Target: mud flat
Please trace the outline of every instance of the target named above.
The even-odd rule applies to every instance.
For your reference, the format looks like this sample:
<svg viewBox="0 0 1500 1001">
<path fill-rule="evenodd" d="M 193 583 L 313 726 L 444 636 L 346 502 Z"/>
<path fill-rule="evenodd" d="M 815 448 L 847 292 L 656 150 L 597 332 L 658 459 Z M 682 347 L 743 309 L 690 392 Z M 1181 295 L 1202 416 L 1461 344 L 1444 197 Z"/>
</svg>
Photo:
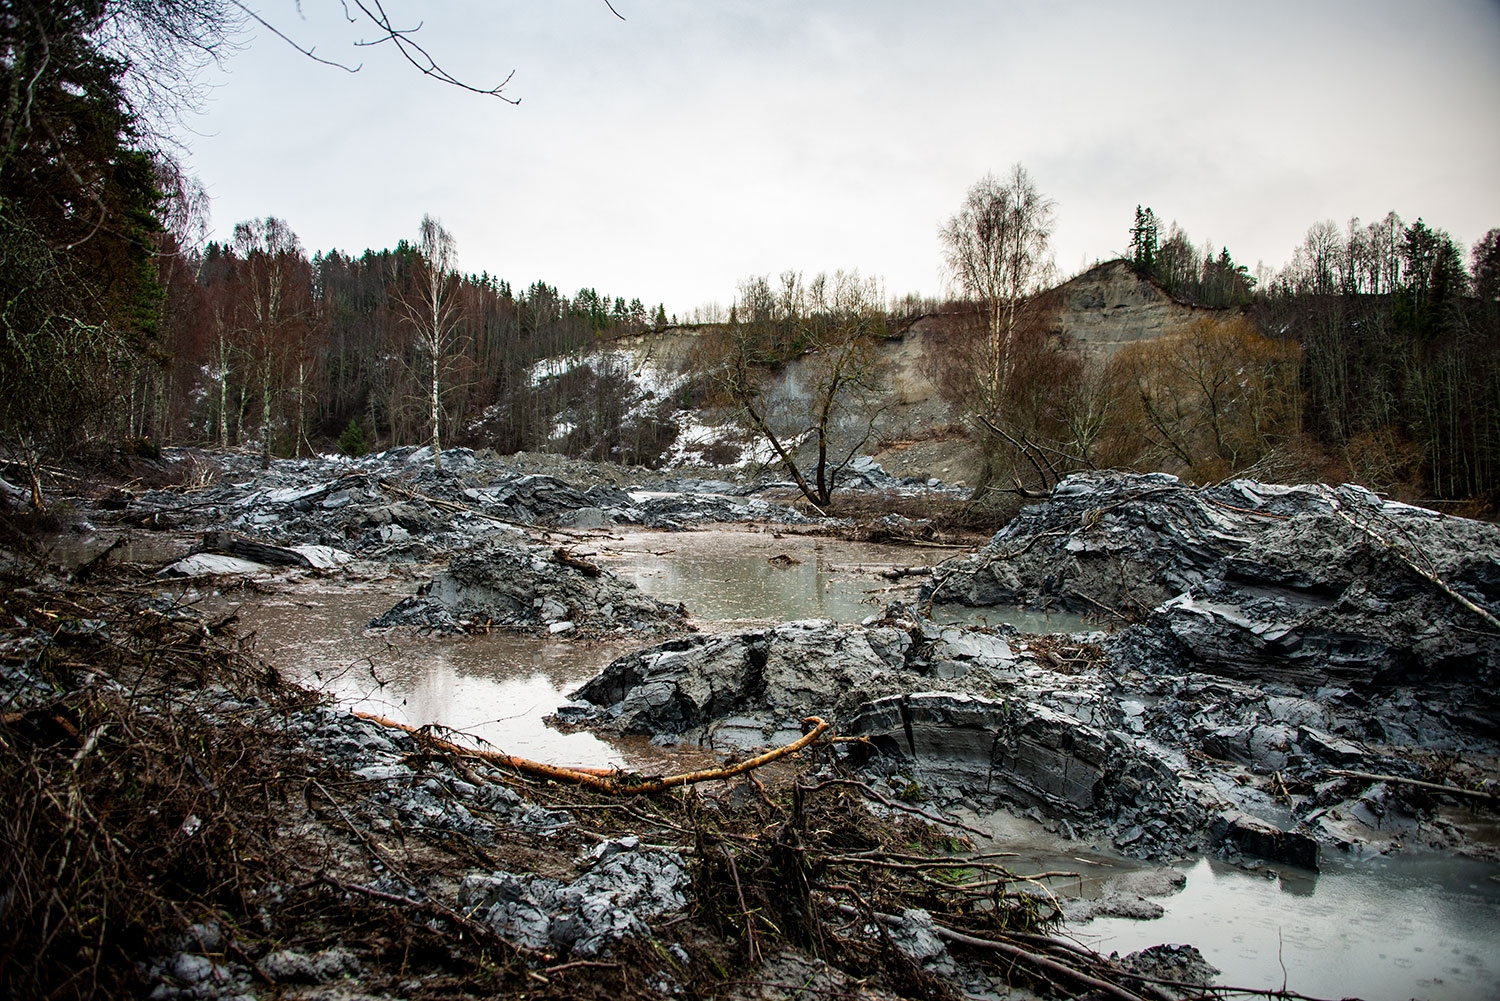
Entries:
<svg viewBox="0 0 1500 1001">
<path fill-rule="evenodd" d="M 1370 996 L 1394 996 L 1387 987 L 1455 998 L 1486 996 L 1500 976 L 1478 947 L 1497 929 L 1493 821 L 1497 805 L 1496 668 L 1500 663 L 1500 528 L 1386 501 L 1358 488 L 1237 482 L 1200 491 L 1163 476 L 1088 475 L 1065 480 L 1049 501 L 1028 509 L 980 551 L 938 566 L 914 603 L 898 603 L 858 624 L 811 620 L 670 641 L 623 656 L 578 690 L 559 716 L 603 731 L 648 735 L 658 742 L 751 748 L 785 739 L 808 713 L 828 717 L 845 734 L 868 739 L 848 759 L 881 788 L 940 810 L 981 817 L 1002 809 L 1031 815 L 1066 843 L 1162 863 L 1202 853 L 1277 874 L 1291 901 L 1270 908 L 1287 917 L 1305 900 L 1298 959 L 1338 973 L 1304 982 L 1304 990 L 1333 990 L 1342 975 Z M 1117 628 L 1049 637 L 942 623 L 929 614 L 945 604 L 984 608 L 991 603 L 1094 612 Z M 1226 875 L 1215 882 L 1201 861 L 1191 868 L 1191 889 L 1165 912 L 1195 915 L 1204 938 L 1244 939 L 1230 917 L 1257 896 Z M 1394 905 L 1413 917 L 1384 951 L 1375 939 L 1329 945 L 1344 934 L 1317 915 L 1353 925 Z M 1107 923 L 1150 916 L 1159 905 L 1128 899 L 1098 927 L 1135 946 L 1156 934 L 1148 923 L 1123 937 Z M 1228 965 L 1244 973 L 1276 956 L 1262 943 Z M 1403 885 L 1394 867 L 1429 879 L 1426 891 Z M 1469 889 L 1446 888 L 1459 875 Z"/>
<path fill-rule="evenodd" d="M 610 661 L 586 681 L 573 665 L 529 689 L 499 686 L 480 714 L 503 743 L 505 700 L 535 702 L 575 679 L 584 682 L 555 713 L 573 743 L 528 730 L 537 748 L 580 748 L 587 763 L 619 763 L 606 748 L 653 746 L 654 753 L 740 756 L 797 739 L 815 715 L 855 742 L 825 756 L 811 782 L 825 790 L 849 781 L 870 792 L 856 812 L 886 821 L 901 803 L 929 817 L 1034 817 L 1061 852 L 1170 864 L 1199 851 L 1243 866 L 1338 870 L 1345 860 L 1426 853 L 1496 857 L 1484 830 L 1495 809 L 1500 534 L 1494 527 L 1389 503 L 1358 489 L 1237 483 L 1196 491 L 1168 477 L 1092 474 L 1069 479 L 976 551 L 926 571 L 924 559 L 847 559 L 789 544 L 752 555 L 758 573 L 794 605 L 805 572 L 822 599 L 831 580 L 864 575 L 869 586 L 829 618 L 732 615 L 772 621 L 693 632 L 691 584 L 653 597 L 618 573 L 657 554 L 620 554 L 621 526 L 674 529 L 724 523 L 817 528 L 742 485 L 644 474 L 586 486 L 457 449 L 440 475 L 419 450 L 361 459 L 279 463 L 264 473 L 231 458 L 188 490 L 135 491 L 81 506 L 76 538 L 112 524 L 176 544 L 77 547 L 76 584 L 126 572 L 122 558 L 147 555 L 162 576 L 139 583 L 145 606 L 214 634 L 241 600 L 285 605 L 286 654 L 298 660 L 296 607 L 321 608 L 336 591 L 353 597 L 341 624 L 359 643 L 304 660 L 356 673 L 365 655 L 371 682 L 333 688 L 362 699 L 412 698 L 424 682 L 391 685 L 390 666 L 357 644 L 397 646 L 444 660 L 465 643 L 479 656 L 539 656 L 486 645 L 492 633 Z M 344 824 L 387 840 L 419 828 L 471 840 L 487 851 L 512 818 L 537 838 L 535 855 L 428 881 L 361 882 L 366 889 L 476 914 L 505 941 L 587 962 L 650 936 L 682 910 L 651 902 L 736 886 L 738 869 L 708 869 L 681 834 L 703 816 L 677 815 L 645 841 L 592 850 L 647 831 L 606 826 L 600 840 L 573 831 L 581 813 L 530 830 L 547 800 L 485 791 L 501 779 L 458 762 L 432 775 L 427 745 L 326 706 L 293 728 L 342 772 L 360 773 L 360 799 L 342 799 Z M 877 917 L 860 934 L 899 941 L 922 970 L 957 980 L 947 945 L 923 907 Z M 152 974 L 187 998 L 216 996 L 211 951 L 180 947 Z M 953 619 L 1017 605 L 1039 614 L 1091 615 L 1072 632 L 1041 634 Z M 1150 893 L 1116 885 L 1094 921 L 1150 917 L 1164 909 Z M 1203 974 L 1198 954 L 1156 950 L 1136 972 L 1171 980 Z M 293 977 L 338 978 L 348 961 L 307 949 L 287 960 Z M 845 989 L 848 981 L 797 965 L 806 958 L 760 956 L 763 968 Z M 755 857 L 767 879 L 786 860 L 784 844 Z M 729 792 L 735 810 L 757 811 L 751 784 Z M 542 864 L 557 836 L 568 840 L 568 865 Z M 767 807 L 778 818 L 796 817 L 800 793 Z M 482 820 L 467 828 L 453 804 Z"/>
</svg>

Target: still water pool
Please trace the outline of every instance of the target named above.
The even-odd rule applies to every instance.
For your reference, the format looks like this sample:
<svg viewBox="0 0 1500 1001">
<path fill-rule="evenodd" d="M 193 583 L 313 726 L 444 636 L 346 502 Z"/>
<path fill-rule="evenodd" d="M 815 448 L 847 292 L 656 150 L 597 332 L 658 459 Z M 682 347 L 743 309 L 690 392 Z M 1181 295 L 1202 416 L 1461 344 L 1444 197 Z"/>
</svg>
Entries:
<svg viewBox="0 0 1500 1001">
<path fill-rule="evenodd" d="M 723 628 L 725 624 L 779 622 L 816 617 L 853 624 L 880 613 L 891 601 L 915 602 L 925 569 L 957 554 L 953 549 L 853 542 L 828 538 L 718 529 L 689 533 L 632 532 L 600 545 L 598 554 L 610 568 L 659 600 L 684 604 L 702 628 Z M 1081 615 L 1016 608 L 971 608 L 938 604 L 933 613 L 938 621 L 993 626 L 1007 624 L 1028 632 L 1067 632 L 1099 628 Z"/>
</svg>

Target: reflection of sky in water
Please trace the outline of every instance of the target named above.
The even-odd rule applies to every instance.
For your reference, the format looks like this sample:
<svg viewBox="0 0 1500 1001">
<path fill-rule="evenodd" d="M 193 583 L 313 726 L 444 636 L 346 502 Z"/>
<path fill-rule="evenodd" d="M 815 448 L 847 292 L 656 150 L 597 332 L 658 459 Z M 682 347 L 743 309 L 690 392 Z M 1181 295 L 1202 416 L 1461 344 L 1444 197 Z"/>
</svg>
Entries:
<svg viewBox="0 0 1500 1001">
<path fill-rule="evenodd" d="M 796 536 L 777 538 L 768 533 L 709 531 L 677 534 L 634 533 L 600 551 L 606 565 L 649 594 L 668 602 L 683 602 L 696 620 L 789 620 L 824 618 L 855 623 L 881 611 L 890 600 L 915 598 L 916 586 L 893 589 L 891 581 L 856 570 L 859 565 L 902 566 L 930 563 L 948 553 L 938 550 L 909 550 Z"/>
<path fill-rule="evenodd" d="M 562 734 L 545 726 L 541 718 L 567 700 L 567 693 L 631 647 L 622 644 L 562 643 L 505 634 L 457 637 L 365 636 L 368 620 L 388 609 L 401 595 L 382 588 L 369 590 L 332 589 L 264 600 L 241 611 L 244 624 L 257 632 L 257 652 L 282 668 L 330 691 L 348 706 L 414 725 L 438 723 L 483 739 L 496 749 L 553 763 L 598 767 L 621 764 L 644 769 L 660 758 L 644 748 L 616 747 L 588 733 Z"/>
<path fill-rule="evenodd" d="M 785 621 L 820 617 L 854 624 L 881 612 L 891 600 L 916 601 L 920 576 L 892 581 L 878 575 L 884 569 L 933 565 L 955 554 L 953 550 L 861 543 L 802 536 L 720 530 L 676 534 L 630 533 L 620 542 L 602 546 L 600 556 L 619 574 L 662 601 L 684 603 L 694 618 L 707 622 L 730 620 Z M 1093 628 L 1081 616 L 1039 613 L 1015 609 L 975 609 L 939 605 L 935 612 L 940 621 L 995 625 L 1007 623 L 1027 631 L 1052 632 Z"/>
<path fill-rule="evenodd" d="M 956 553 L 948 549 L 883 545 L 789 535 L 779 538 L 768 533 L 712 530 L 680 534 L 634 533 L 600 550 L 610 567 L 648 593 L 667 602 L 683 602 L 694 617 L 707 622 L 730 620 L 785 621 L 820 617 L 853 624 L 882 611 L 890 601 L 915 602 L 922 577 L 907 577 L 895 582 L 878 575 L 884 569 L 934 565 Z M 994 626 L 1008 624 L 1029 632 L 1062 632 L 1099 628 L 1081 616 L 1010 608 L 970 608 L 954 605 L 937 605 L 933 617 L 943 622 Z"/>
<path fill-rule="evenodd" d="M 1329 998 L 1357 995 L 1370 1001 L 1416 998 L 1486 1001 L 1500 996 L 1500 883 L 1494 879 L 1500 865 L 1462 860 L 1394 857 L 1347 864 L 1335 858 L 1322 874 L 1289 873 L 1277 879 L 1202 859 L 1187 868 L 1188 884 L 1179 895 L 1157 899 L 1168 911 L 1160 920 L 1099 919 L 1073 930 L 1077 937 L 1104 952 L 1125 953 L 1162 942 L 1193 943 L 1221 970 L 1220 983 L 1242 987 L 1281 988 L 1284 962 L 1288 990 Z"/>
</svg>

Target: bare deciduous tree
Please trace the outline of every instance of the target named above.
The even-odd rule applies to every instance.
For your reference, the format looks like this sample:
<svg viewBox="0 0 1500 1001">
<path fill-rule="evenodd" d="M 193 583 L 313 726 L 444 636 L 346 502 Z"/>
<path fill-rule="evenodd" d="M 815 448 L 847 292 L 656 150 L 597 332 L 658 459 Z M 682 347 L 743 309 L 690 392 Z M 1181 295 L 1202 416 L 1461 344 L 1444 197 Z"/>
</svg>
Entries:
<svg viewBox="0 0 1500 1001">
<path fill-rule="evenodd" d="M 1114 433 L 1146 442 L 1151 464 L 1177 462 L 1183 471 L 1202 481 L 1218 479 L 1262 459 L 1297 426 L 1297 369 L 1301 358 L 1296 345 L 1264 338 L 1244 317 L 1204 317 L 1183 332 L 1129 345 L 1117 354 L 1112 365 L 1121 387 L 1120 396 L 1131 398 L 1136 411 L 1125 416 Z"/>
<path fill-rule="evenodd" d="M 444 364 L 458 325 L 459 313 L 458 302 L 459 280 L 455 270 L 456 246 L 452 236 L 436 219 L 424 214 L 420 228 L 414 293 L 402 298 L 408 321 L 416 328 L 418 345 L 428 362 L 429 417 L 435 469 L 442 470 L 441 427 L 441 379 Z"/>
<path fill-rule="evenodd" d="M 718 375 L 719 388 L 752 433 L 764 440 L 804 496 L 820 510 L 828 506 L 843 471 L 873 435 L 879 403 L 873 350 L 884 329 L 883 295 L 878 280 L 841 270 L 830 277 L 820 274 L 805 288 L 794 271 L 781 275 L 780 295 L 773 292 L 767 279 L 758 277 L 741 284 L 743 302 L 733 311 L 721 345 Z M 778 366 L 796 360 L 796 372 Z"/>
<path fill-rule="evenodd" d="M 998 453 L 1018 440 L 1013 431 L 1020 431 L 1022 441 L 1037 429 L 1028 405 L 1034 386 L 1018 386 L 1018 367 L 1033 361 L 1052 363 L 1046 356 L 1046 308 L 1038 295 L 1055 276 L 1050 242 L 1053 202 L 1042 195 L 1024 167 L 1017 163 L 1001 178 L 988 174 L 969 189 L 964 204 L 940 229 L 945 265 L 956 292 L 976 304 L 979 323 L 975 329 L 955 329 L 928 361 L 932 377 L 949 401 L 979 433 L 984 464 L 974 496 L 986 494 L 999 469 Z"/>
<path fill-rule="evenodd" d="M 241 293 L 239 329 L 261 383 L 262 405 L 262 468 L 269 468 L 273 434 L 272 411 L 281 367 L 307 321 L 311 306 L 306 262 L 296 236 L 284 220 L 268 217 L 239 223 L 235 226 L 233 245 L 238 262 L 235 271 Z"/>
<path fill-rule="evenodd" d="M 1054 270 L 1050 239 L 1054 203 L 1041 194 L 1023 165 L 1016 163 L 1002 180 L 989 173 L 970 188 L 963 206 L 941 229 L 946 267 L 959 292 L 979 304 L 987 324 L 988 342 L 983 384 L 985 410 L 995 416 L 1005 396 L 1013 361 L 1014 341 L 1029 299 L 1052 279 Z"/>
</svg>

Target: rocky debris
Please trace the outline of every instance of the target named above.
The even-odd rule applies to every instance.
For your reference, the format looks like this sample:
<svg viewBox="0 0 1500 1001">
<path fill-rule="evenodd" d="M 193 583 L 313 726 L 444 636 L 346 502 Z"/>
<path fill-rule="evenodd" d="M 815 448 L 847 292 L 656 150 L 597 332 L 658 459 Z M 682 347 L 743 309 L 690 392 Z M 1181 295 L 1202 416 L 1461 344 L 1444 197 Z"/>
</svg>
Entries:
<svg viewBox="0 0 1500 1001">
<path fill-rule="evenodd" d="M 355 558 L 350 554 L 330 546 L 306 544 L 283 547 L 275 546 L 225 532 L 207 533 L 200 549 L 160 570 L 160 575 L 178 577 L 247 575 L 264 574 L 276 567 L 316 571 L 334 571 L 350 563 Z"/>
<path fill-rule="evenodd" d="M 1096 813 L 1105 790 L 1104 771 L 1112 747 L 1107 735 L 1042 704 L 1017 705 L 1009 701 L 958 693 L 921 692 L 879 698 L 858 710 L 843 728 L 852 736 L 867 736 L 888 753 L 926 766 L 923 773 L 987 791 L 1000 782 L 1011 795 L 1073 813 Z"/>
<path fill-rule="evenodd" d="M 287 949 L 270 953 L 260 959 L 258 964 L 265 973 L 280 983 L 323 983 L 356 973 L 359 968 L 358 960 L 347 950 L 341 947 L 310 953 Z"/>
<path fill-rule="evenodd" d="M 807 715 L 827 717 L 842 734 L 867 738 L 868 768 L 943 804 L 979 809 L 1001 804 L 1036 812 L 1069 836 L 1101 838 L 1137 857 L 1167 858 L 1186 850 L 1206 850 L 1317 869 L 1324 845 L 1358 851 L 1464 844 L 1462 835 L 1406 793 L 1351 779 L 1329 782 L 1329 770 L 1353 768 L 1414 778 L 1422 774 L 1424 746 L 1394 747 L 1385 741 L 1395 733 L 1436 733 L 1441 721 L 1416 698 L 1374 704 L 1346 688 L 1326 686 L 1310 693 L 1275 684 L 1257 685 L 1207 674 L 1150 674 L 1114 666 L 1104 652 L 1074 637 L 1067 660 L 1055 654 L 1056 639 L 934 623 L 897 603 L 881 618 L 856 627 L 815 620 L 727 634 L 686 636 L 621 657 L 571 695 L 577 701 L 558 710 L 562 720 L 657 738 L 747 749 L 795 740 Z M 1470 740 L 1464 747 L 1493 755 L 1493 746 Z"/>
<path fill-rule="evenodd" d="M 237 557 L 208 553 L 197 553 L 174 562 L 163 568 L 160 572 L 161 576 L 178 577 L 255 575 L 267 573 L 271 568 L 263 564 Z"/>
<path fill-rule="evenodd" d="M 1106 609 L 1148 619 L 1141 628 L 1126 631 L 1115 646 L 1118 659 L 1154 672 L 1194 670 L 1258 682 L 1277 682 L 1310 690 L 1325 685 L 1390 685 L 1438 679 L 1474 692 L 1469 710 L 1492 729 L 1500 720 L 1494 682 L 1500 677 L 1500 537 L 1500 527 L 1387 501 L 1357 486 L 1275 486 L 1242 479 L 1198 490 L 1164 474 L 1086 473 L 1064 479 L 1046 502 L 1026 508 L 975 555 L 942 565 L 923 597 L 972 605 L 1060 603 L 1079 610 Z"/>
<path fill-rule="evenodd" d="M 1169 997 L 1200 997 L 1202 992 L 1198 988 L 1211 987 L 1221 971 L 1207 962 L 1200 951 L 1192 945 L 1176 944 L 1162 944 L 1134 952 L 1121 959 L 1115 954 L 1111 957 L 1124 969 L 1155 981 L 1167 981 L 1170 986 L 1163 988 Z"/>
<path fill-rule="evenodd" d="M 176 449 L 164 450 L 166 462 L 194 469 L 192 487 L 122 492 L 83 504 L 96 524 L 165 528 L 206 533 L 203 549 L 266 564 L 303 565 L 284 551 L 315 546 L 365 559 L 425 562 L 492 537 L 517 537 L 542 529 L 588 531 L 628 524 L 676 531 L 714 522 L 755 521 L 805 525 L 837 522 L 815 518 L 754 494 L 774 486 L 769 479 L 739 484 L 573 460 L 560 456 L 519 455 L 506 458 L 461 448 L 444 451 L 442 472 L 433 469 L 431 449 L 403 447 L 356 458 L 337 456 L 278 460 L 262 471 L 255 456 Z"/>
<path fill-rule="evenodd" d="M 794 509 L 759 498 L 741 498 L 717 493 L 697 491 L 673 491 L 641 497 L 631 513 L 631 520 L 649 528 L 677 531 L 708 523 L 750 521 L 803 525 L 821 524 L 847 526 L 850 522 L 840 519 L 806 517 Z"/>
<path fill-rule="evenodd" d="M 716 735 L 732 743 L 761 744 L 780 735 L 801 733 L 800 721 L 810 714 L 830 711 L 838 697 L 857 701 L 862 693 L 887 690 L 891 673 L 905 669 L 911 638 L 894 627 L 841 628 L 826 620 L 810 620 L 724 635 L 690 635 L 618 659 L 571 696 L 602 709 L 601 718 L 620 732 L 695 736 L 711 741 Z"/>
<path fill-rule="evenodd" d="M 941 486 L 929 477 L 899 477 L 891 475 L 874 457 L 856 456 L 847 465 L 838 481 L 839 490 L 869 490 L 885 492 L 900 492 Z"/>
<path fill-rule="evenodd" d="M 1089 724 L 1061 708 L 1066 702 L 1048 706 L 1041 691 L 1021 698 L 1018 684 L 1009 698 L 989 698 L 968 693 L 928 692 L 894 695 L 872 701 L 848 716 L 840 729 L 849 735 L 868 737 L 895 765 L 922 776 L 924 784 L 957 801 L 1001 801 L 1024 808 L 1039 808 L 1045 814 L 1085 830 L 1107 828 L 1116 846 L 1133 854 L 1163 856 L 1186 847 L 1206 846 L 1204 825 L 1208 817 L 1227 806 L 1214 791 L 1197 783 L 1185 783 L 1160 749 L 1126 735 Z"/>
<path fill-rule="evenodd" d="M 500 871 L 465 877 L 459 892 L 460 909 L 496 927 L 506 938 L 533 949 L 565 948 L 582 957 L 593 957 L 622 938 L 649 935 L 648 920 L 681 910 L 687 903 L 685 892 L 690 880 L 683 859 L 674 852 L 642 848 L 638 837 L 630 836 L 598 844 L 586 861 L 592 867 L 576 880 L 567 883 L 546 877 Z"/>
<path fill-rule="evenodd" d="M 1012 602 L 1100 609 L 1141 620 L 1103 640 L 1114 690 L 1102 721 L 1180 755 L 1178 773 L 1197 775 L 1238 808 L 1213 829 L 1221 848 L 1305 865 L 1316 858 L 1316 841 L 1344 848 L 1453 845 L 1454 833 L 1400 794 L 1386 810 L 1371 783 L 1326 783 L 1329 770 L 1343 768 L 1418 779 L 1433 752 L 1492 759 L 1500 750 L 1500 630 L 1492 621 L 1500 605 L 1500 527 L 1383 500 L 1359 487 L 1277 486 L 1242 480 L 1198 490 L 1162 474 L 1088 473 L 1067 478 L 1046 502 L 1025 509 L 980 552 L 942 565 L 922 593 L 929 599 L 979 605 Z"/>
<path fill-rule="evenodd" d="M 1244 813 L 1232 812 L 1216 818 L 1213 825 L 1215 837 L 1218 842 L 1243 854 L 1313 870 L 1318 868 L 1319 844 L 1311 835 L 1298 831 L 1284 831 L 1270 823 Z"/>
<path fill-rule="evenodd" d="M 937 926 L 930 912 L 916 908 L 906 908 L 898 916 L 900 921 L 888 927 L 887 933 L 892 943 L 901 951 L 919 964 L 929 964 L 947 959 L 947 947 L 937 933 Z"/>
<path fill-rule="evenodd" d="M 229 634 L 208 628 L 200 610 L 159 595 L 136 595 L 126 607 L 110 604 L 124 589 L 49 604 L 33 584 L 9 591 L 0 638 L 7 703 L 5 746 L 47 761 L 62 787 L 99 820 L 97 838 L 152 866 L 104 870 L 110 913 L 153 914 L 143 936 L 139 919 L 117 931 L 104 965 L 127 973 L 109 982 L 158 999 L 434 997 L 465 975 L 506 994 L 548 978 L 551 996 L 571 996 L 579 978 L 607 978 L 608 992 L 700 993 L 729 976 L 716 964 L 735 943 L 695 911 L 671 919 L 698 893 L 721 915 L 750 896 L 762 915 L 764 973 L 809 970 L 797 983 L 834 983 L 875 996 L 908 996 L 902 985 L 916 974 L 982 984 L 993 994 L 1013 975 L 1008 967 L 947 956 L 932 916 L 885 895 L 899 913 L 873 931 L 826 919 L 817 927 L 830 936 L 894 944 L 897 952 L 863 950 L 851 974 L 782 950 L 788 938 L 775 928 L 808 913 L 797 901 L 783 908 L 782 832 L 794 830 L 784 787 L 743 809 L 729 792 L 666 797 L 642 821 L 677 849 L 644 844 L 609 800 L 553 789 L 546 808 L 525 798 L 536 788 L 486 759 L 444 753 L 423 734 L 340 710 L 257 669 Z M 833 825 L 846 835 L 894 845 L 911 835 L 910 818 L 895 824 L 850 807 L 862 801 L 839 788 L 794 799 L 809 832 Z M 70 681 L 64 657 L 45 657 L 53 646 L 112 642 L 117 657 L 134 657 L 122 683 L 108 674 L 112 656 Z M 703 866 L 705 830 L 723 846 L 729 871 Z M 226 831 L 254 831 L 255 855 L 243 857 Z M 124 767 L 147 793 L 122 797 L 116 778 Z M 838 847 L 808 842 L 809 862 L 820 868 Z M 862 890 L 871 885 L 861 865 L 835 877 Z M 863 990 L 871 973 L 895 989 L 891 994 Z M 662 939 L 664 927 L 684 922 L 682 943 Z M 908 630 L 873 624 L 864 630 L 898 634 L 915 643 Z M 170 855 L 194 864 L 180 881 Z M 97 712 L 123 714 L 126 725 L 105 724 Z M 87 967 L 89 955 L 68 946 L 64 954 Z M 762 803 L 786 822 L 766 826 Z M 197 662 L 182 656 L 192 643 L 205 655 Z M 697 844 L 691 875 L 682 855 Z M 99 619 L 75 616 L 97 608 Z"/>
<path fill-rule="evenodd" d="M 1187 768 L 1180 753 L 1116 726 L 1122 713 L 1101 677 L 1058 674 L 1018 637 L 933 623 L 893 605 L 885 619 L 856 627 L 815 620 L 729 634 L 684 636 L 619 658 L 572 695 L 576 702 L 559 710 L 561 719 L 660 738 L 750 748 L 794 740 L 808 714 L 829 718 L 844 735 L 865 737 L 876 755 L 869 767 L 915 778 L 926 793 L 950 805 L 999 804 L 1038 809 L 1078 830 L 1100 833 L 1131 854 L 1159 857 L 1220 842 L 1210 822 L 1222 813 L 1238 812 L 1235 782 L 1214 783 Z"/>
<path fill-rule="evenodd" d="M 433 578 L 426 594 L 407 598 L 370 623 L 372 628 L 404 627 L 442 633 L 498 628 L 521 631 L 595 635 L 606 632 L 661 633 L 686 629 L 686 610 L 651 598 L 620 577 L 561 550 L 497 540 L 459 554 Z"/>
<path fill-rule="evenodd" d="M 431 885 L 407 883 L 393 871 L 371 888 L 418 903 L 433 898 L 492 925 L 509 940 L 529 949 L 569 949 L 581 957 L 593 957 L 624 938 L 650 935 L 650 921 L 684 908 L 691 878 L 678 854 L 644 846 L 636 836 L 626 836 L 592 846 L 575 862 L 582 874 L 571 880 L 500 871 L 459 871 Z M 320 706 L 294 711 L 281 723 L 321 760 L 347 773 L 362 790 L 356 801 L 341 808 L 345 819 L 378 837 L 425 832 L 492 847 L 523 833 L 554 839 L 573 829 L 570 816 L 525 801 L 486 766 L 460 771 L 412 761 L 418 746 L 410 735 L 333 708 Z M 262 972 L 282 985 L 323 984 L 360 973 L 360 963 L 348 949 L 266 951 L 252 941 L 234 941 L 216 924 L 199 924 L 173 940 L 182 951 L 146 962 L 142 968 L 155 985 L 152 998 L 186 1000 L 247 994 Z M 263 704 L 214 687 L 193 698 L 198 708 L 211 714 L 245 715 L 266 711 Z M 225 957 L 252 957 L 259 971 Z"/>
</svg>

